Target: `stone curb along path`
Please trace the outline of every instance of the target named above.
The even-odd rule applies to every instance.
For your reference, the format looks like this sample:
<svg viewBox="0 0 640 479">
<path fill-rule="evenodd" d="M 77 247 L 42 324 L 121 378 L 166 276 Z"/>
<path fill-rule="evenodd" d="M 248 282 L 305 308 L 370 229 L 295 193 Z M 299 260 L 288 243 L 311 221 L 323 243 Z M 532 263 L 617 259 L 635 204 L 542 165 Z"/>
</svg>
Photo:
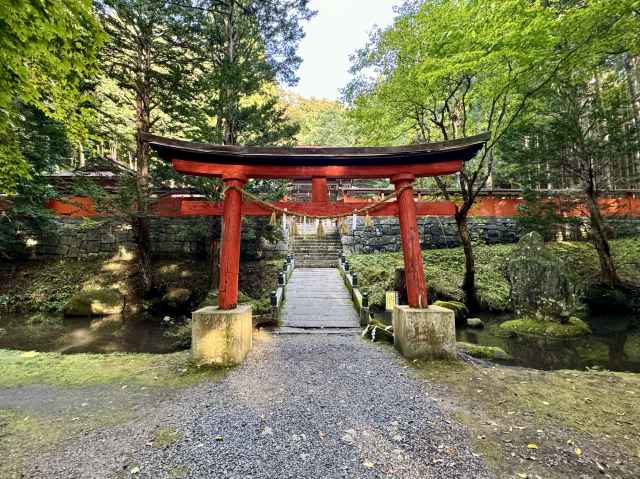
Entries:
<svg viewBox="0 0 640 479">
<path fill-rule="evenodd" d="M 36 458 L 26 476 L 32 478 L 257 478 L 493 478 L 481 459 L 471 451 L 465 430 L 443 413 L 429 393 L 428 384 L 415 377 L 411 369 L 390 347 L 372 344 L 353 334 L 274 335 L 256 332 L 255 346 L 244 364 L 232 370 L 220 381 L 201 383 L 156 406 L 150 406 L 137 420 L 120 427 L 99 429 L 67 442 L 59 449 Z M 176 428 L 175 441 L 160 448 L 153 445 L 154 434 L 165 428 Z"/>
</svg>

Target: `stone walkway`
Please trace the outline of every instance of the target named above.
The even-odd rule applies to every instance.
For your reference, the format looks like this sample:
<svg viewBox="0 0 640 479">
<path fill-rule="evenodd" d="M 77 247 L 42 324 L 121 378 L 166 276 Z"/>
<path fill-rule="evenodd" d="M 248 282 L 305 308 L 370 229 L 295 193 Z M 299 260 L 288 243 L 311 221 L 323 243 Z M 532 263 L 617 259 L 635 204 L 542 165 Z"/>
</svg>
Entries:
<svg viewBox="0 0 640 479">
<path fill-rule="evenodd" d="M 437 478 L 456 478 L 483 479 L 493 477 L 480 457 L 472 453 L 466 432 L 456 421 L 444 414 L 433 397 L 428 383 L 416 377 L 408 364 L 389 347 L 369 343 L 355 335 L 326 335 L 322 334 L 276 335 L 257 333 L 253 350 L 243 365 L 230 371 L 223 379 L 194 386 L 160 404 L 150 405 L 140 412 L 138 419 L 122 426 L 97 429 L 67 442 L 60 449 L 46 453 L 34 459 L 25 477 L 53 479 L 96 478 L 174 479 L 178 478 L 209 479 L 271 478 L 275 479 L 382 478 L 422 479 Z M 176 431 L 171 440 L 159 447 L 153 443 L 159 431 Z"/>
<path fill-rule="evenodd" d="M 291 328 L 359 328 L 359 320 L 354 308 L 351 297 L 337 269 L 331 268 L 310 268 L 302 269 L 298 268 L 294 270 L 286 289 L 286 299 L 281 315 L 282 325 L 285 331 Z"/>
</svg>

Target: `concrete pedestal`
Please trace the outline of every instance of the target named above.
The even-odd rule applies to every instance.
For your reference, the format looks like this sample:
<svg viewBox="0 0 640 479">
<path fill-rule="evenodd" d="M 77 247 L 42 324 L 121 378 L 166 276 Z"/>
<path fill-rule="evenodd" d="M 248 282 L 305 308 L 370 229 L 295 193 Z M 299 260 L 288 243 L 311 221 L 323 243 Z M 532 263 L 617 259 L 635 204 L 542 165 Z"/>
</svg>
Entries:
<svg viewBox="0 0 640 479">
<path fill-rule="evenodd" d="M 224 366 L 238 365 L 242 362 L 252 346 L 252 316 L 251 305 L 239 305 L 234 310 L 221 310 L 216 307 L 206 307 L 192 313 L 192 357 L 199 364 L 206 364 Z"/>
<path fill-rule="evenodd" d="M 396 305 L 393 312 L 394 345 L 406 359 L 456 359 L 456 341 L 454 312 L 448 309 L 432 305 L 425 309 L 420 309 Z"/>
</svg>

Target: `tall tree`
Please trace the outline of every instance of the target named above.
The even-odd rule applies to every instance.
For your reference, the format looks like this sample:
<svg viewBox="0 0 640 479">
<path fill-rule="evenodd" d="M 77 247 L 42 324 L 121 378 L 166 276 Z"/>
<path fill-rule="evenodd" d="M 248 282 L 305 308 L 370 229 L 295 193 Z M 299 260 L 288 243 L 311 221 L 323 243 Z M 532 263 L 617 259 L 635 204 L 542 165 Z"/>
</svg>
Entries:
<svg viewBox="0 0 640 479">
<path fill-rule="evenodd" d="M 199 29 L 195 41 L 198 65 L 195 87 L 200 107 L 200 122 L 196 123 L 194 135 L 206 141 L 228 144 L 274 144 L 291 141 L 296 129 L 285 119 L 285 111 L 278 101 L 277 90 L 273 87 L 277 81 L 290 86 L 297 82 L 296 71 L 301 62 L 296 52 L 303 35 L 302 23 L 315 15 L 308 7 L 308 0 L 270 0 L 266 1 L 250 0 L 203 0 L 195 2 L 194 11 L 199 11 L 198 19 Z"/>
<path fill-rule="evenodd" d="M 144 136 L 157 131 L 159 125 L 179 102 L 189 95 L 191 69 L 192 65 L 188 43 L 190 27 L 188 11 L 183 7 L 164 0 L 105 0 L 98 2 L 101 19 L 109 39 L 99 55 L 105 74 L 114 81 L 122 94 L 120 98 L 109 96 L 109 100 L 122 102 L 121 106 L 132 112 L 135 125 L 135 143 L 134 158 L 137 175 L 136 195 L 131 210 L 131 222 L 134 228 L 143 290 L 149 289 L 151 282 L 149 271 L 150 257 L 150 235 L 147 215 L 150 180 L 150 152 Z"/>
</svg>

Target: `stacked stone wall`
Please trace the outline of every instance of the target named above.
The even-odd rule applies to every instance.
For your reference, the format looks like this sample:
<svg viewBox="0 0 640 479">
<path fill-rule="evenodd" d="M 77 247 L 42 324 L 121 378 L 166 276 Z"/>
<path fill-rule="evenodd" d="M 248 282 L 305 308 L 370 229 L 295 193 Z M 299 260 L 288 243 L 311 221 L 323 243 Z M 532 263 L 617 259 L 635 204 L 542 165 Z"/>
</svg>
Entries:
<svg viewBox="0 0 640 479">
<path fill-rule="evenodd" d="M 342 234 L 343 249 L 348 253 L 396 252 L 401 250 L 400 231 L 398 218 L 373 218 L 373 226 L 365 227 L 362 217 L 357 219 L 355 231 L 351 217 L 347 220 L 348 234 Z M 471 217 L 467 220 L 472 241 L 489 244 L 517 243 L 523 232 L 515 218 L 503 217 Z M 418 217 L 418 227 L 422 246 L 426 248 L 441 248 L 461 246 L 454 217 Z M 615 218 L 606 220 L 612 239 L 640 235 L 640 218 Z M 559 239 L 570 240 L 588 240 L 587 218 L 574 224 L 564 226 L 556 232 Z"/>
<path fill-rule="evenodd" d="M 134 234 L 130 224 L 107 219 L 103 220 L 58 217 L 44 234 L 33 232 L 25 236 L 33 258 L 81 258 L 96 254 L 115 254 L 135 250 Z M 150 219 L 151 252 L 154 257 L 199 257 L 208 255 L 212 240 L 220 238 L 221 222 L 218 217 L 157 217 Z M 242 227 L 243 238 L 241 250 L 250 258 L 275 256 L 287 250 L 287 242 L 280 241 L 268 242 L 260 234 L 264 228 L 258 218 L 245 218 Z"/>
<path fill-rule="evenodd" d="M 132 228 L 129 224 L 108 220 L 87 220 L 59 217 L 45 234 L 29 234 L 27 239 L 34 258 L 80 258 L 95 254 L 114 254 L 125 251 L 133 251 L 135 246 Z M 197 257 L 208 254 L 212 239 L 220 239 L 221 221 L 216 217 L 159 217 L 150 219 L 151 249 L 155 257 Z M 361 216 L 354 231 L 351 218 L 347 219 L 348 234 L 341 234 L 344 251 L 348 253 L 394 252 L 401 250 L 399 222 L 397 218 L 373 218 L 373 226 L 365 227 Z M 241 253 L 244 259 L 269 258 L 287 253 L 288 243 L 284 240 L 266 240 L 264 234 L 268 218 L 248 217 L 243 219 Z M 501 217 L 472 217 L 468 219 L 470 235 L 473 241 L 489 244 L 513 243 L 518 241 L 522 233 L 515 218 Z M 455 220 L 450 217 L 419 217 L 418 224 L 422 245 L 426 248 L 443 248 L 460 246 Z M 611 238 L 620 238 L 640 235 L 640 218 L 616 218 L 606 220 Z M 567 240 L 588 240 L 587 219 L 558 230 L 558 237 Z"/>
</svg>

